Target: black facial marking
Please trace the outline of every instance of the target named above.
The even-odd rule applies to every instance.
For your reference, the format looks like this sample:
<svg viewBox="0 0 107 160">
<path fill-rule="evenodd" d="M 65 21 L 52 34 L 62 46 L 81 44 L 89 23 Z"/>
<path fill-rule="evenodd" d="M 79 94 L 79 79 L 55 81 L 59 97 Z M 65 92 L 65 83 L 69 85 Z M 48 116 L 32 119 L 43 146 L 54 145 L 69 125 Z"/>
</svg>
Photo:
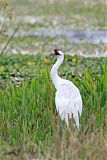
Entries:
<svg viewBox="0 0 107 160">
<path fill-rule="evenodd" d="M 54 49 L 55 55 L 61 55 L 59 53 L 60 49 Z"/>
</svg>

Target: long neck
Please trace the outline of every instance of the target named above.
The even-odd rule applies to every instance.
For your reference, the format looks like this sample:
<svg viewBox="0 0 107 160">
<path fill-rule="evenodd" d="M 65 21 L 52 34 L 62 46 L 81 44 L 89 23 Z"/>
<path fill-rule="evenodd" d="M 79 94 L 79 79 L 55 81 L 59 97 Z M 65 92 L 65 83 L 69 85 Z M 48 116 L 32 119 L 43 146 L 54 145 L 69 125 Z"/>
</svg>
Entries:
<svg viewBox="0 0 107 160">
<path fill-rule="evenodd" d="M 59 67 L 62 63 L 64 59 L 64 55 L 61 55 L 61 57 L 58 57 L 56 62 L 53 66 L 51 70 L 51 74 L 50 72 L 52 81 L 56 88 L 57 88 L 58 83 L 60 78 L 57 72 L 58 72 L 58 69 Z"/>
</svg>

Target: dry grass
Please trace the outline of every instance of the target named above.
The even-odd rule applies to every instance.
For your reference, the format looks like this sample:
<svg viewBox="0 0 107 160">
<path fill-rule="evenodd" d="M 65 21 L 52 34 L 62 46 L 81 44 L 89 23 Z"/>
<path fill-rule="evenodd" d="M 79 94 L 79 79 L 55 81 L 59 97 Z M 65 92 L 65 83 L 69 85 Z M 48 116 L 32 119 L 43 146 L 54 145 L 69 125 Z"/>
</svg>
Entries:
<svg viewBox="0 0 107 160">
<path fill-rule="evenodd" d="M 1 160 L 19 160 L 23 159 L 30 160 L 70 160 L 107 160 L 107 137 L 103 135 L 103 134 L 102 130 L 97 130 L 93 132 L 89 133 L 85 135 L 80 135 L 79 137 L 77 136 L 78 132 L 74 132 L 73 130 L 69 131 L 65 130 L 67 131 L 63 131 L 63 134 L 57 134 L 54 138 L 53 143 L 45 144 L 45 146 L 43 145 L 42 144 L 37 147 L 37 145 L 35 144 L 27 144 L 27 149 L 32 146 L 32 150 L 28 151 L 27 152 L 23 150 L 23 151 L 17 149 L 17 150 L 14 149 L 7 154 L 3 155 L 1 155 Z M 25 148 L 26 150 L 26 145 Z"/>
</svg>

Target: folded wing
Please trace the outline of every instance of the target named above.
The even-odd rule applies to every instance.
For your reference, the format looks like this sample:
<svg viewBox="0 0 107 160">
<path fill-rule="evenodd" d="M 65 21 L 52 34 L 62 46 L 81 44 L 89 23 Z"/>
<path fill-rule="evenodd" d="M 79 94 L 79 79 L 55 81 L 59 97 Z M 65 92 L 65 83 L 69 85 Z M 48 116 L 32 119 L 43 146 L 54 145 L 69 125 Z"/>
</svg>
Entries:
<svg viewBox="0 0 107 160">
<path fill-rule="evenodd" d="M 80 93 L 78 88 L 71 82 L 67 80 L 64 80 L 58 88 L 57 90 L 55 99 L 57 111 L 58 111 L 62 120 L 66 119 L 65 120 L 65 121 L 68 127 L 69 127 L 68 116 L 71 120 L 72 116 L 73 116 L 73 117 L 78 128 L 79 128 L 79 115 L 81 115 L 82 111 L 82 101 Z"/>
</svg>

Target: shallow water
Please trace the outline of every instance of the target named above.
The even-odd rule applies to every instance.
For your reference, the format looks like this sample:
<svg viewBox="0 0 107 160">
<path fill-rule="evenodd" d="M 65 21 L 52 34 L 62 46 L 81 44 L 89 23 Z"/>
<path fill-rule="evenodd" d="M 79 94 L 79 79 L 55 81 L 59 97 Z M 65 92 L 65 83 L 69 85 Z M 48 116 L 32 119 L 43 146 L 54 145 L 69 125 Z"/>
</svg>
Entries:
<svg viewBox="0 0 107 160">
<path fill-rule="evenodd" d="M 73 27 L 73 23 L 65 23 L 66 20 L 61 16 L 50 16 L 45 19 L 47 17 L 43 16 L 25 16 L 23 17 L 16 17 L 15 21 L 16 22 L 12 25 L 8 23 L 8 28 L 6 34 L 9 38 L 13 34 L 15 26 L 15 24 L 19 24 L 21 21 L 21 24 L 17 32 L 14 36 L 16 38 L 18 43 L 14 44 L 14 46 L 9 44 L 9 52 L 11 52 L 14 54 L 20 53 L 25 54 L 30 54 L 28 53 L 37 54 L 39 50 L 39 52 L 44 54 L 47 53 L 47 49 L 51 48 L 51 50 L 56 47 L 65 48 L 65 50 L 71 51 L 73 47 L 74 48 L 75 48 L 73 44 L 81 45 L 81 48 L 77 48 L 77 50 L 83 48 L 83 44 L 88 44 L 91 46 L 92 44 L 96 45 L 96 48 L 94 48 L 94 52 L 92 51 L 94 53 L 89 53 L 83 52 L 84 49 L 79 52 L 75 53 L 83 56 L 87 56 L 88 55 L 96 57 L 103 56 L 105 57 L 106 54 L 105 49 L 102 53 L 99 51 L 99 47 L 101 43 L 105 44 L 107 47 L 107 30 L 103 30 L 96 28 L 97 29 L 90 28 L 92 29 L 80 29 Z M 17 40 L 24 37 L 24 39 L 23 43 Z M 4 17 L 0 17 L 0 21 L 2 22 Z M 30 41 L 28 42 L 26 41 L 29 37 Z M 35 39 L 40 37 L 39 41 Z M 2 49 L 3 48 L 1 43 L 0 45 Z M 98 51 L 95 49 L 98 48 Z"/>
<path fill-rule="evenodd" d="M 48 37 L 52 38 L 59 37 L 63 37 L 68 38 L 66 39 L 70 42 L 79 43 L 85 42 L 83 43 L 90 43 L 97 44 L 101 42 L 106 43 L 107 43 L 107 31 L 95 30 L 96 31 L 91 30 L 87 30 L 81 31 L 82 30 L 72 31 L 68 31 L 64 29 L 55 29 L 51 28 L 53 29 L 47 28 L 34 28 L 36 29 L 31 29 L 28 31 L 24 31 L 26 30 L 21 29 L 14 35 L 17 37 L 26 37 L 24 36 L 33 37 L 39 37 L 48 38 Z M 7 34 L 10 35 L 12 34 L 13 30 L 9 30 Z"/>
<path fill-rule="evenodd" d="M 107 43 L 107 31 L 95 30 L 97 31 L 88 30 L 90 31 L 85 30 L 87 31 L 76 31 L 67 33 L 67 38 L 68 38 L 70 42 L 76 42 L 74 43 L 79 42 L 79 43 L 82 42 L 90 43 L 97 44 L 101 42 L 106 43 Z"/>
</svg>

